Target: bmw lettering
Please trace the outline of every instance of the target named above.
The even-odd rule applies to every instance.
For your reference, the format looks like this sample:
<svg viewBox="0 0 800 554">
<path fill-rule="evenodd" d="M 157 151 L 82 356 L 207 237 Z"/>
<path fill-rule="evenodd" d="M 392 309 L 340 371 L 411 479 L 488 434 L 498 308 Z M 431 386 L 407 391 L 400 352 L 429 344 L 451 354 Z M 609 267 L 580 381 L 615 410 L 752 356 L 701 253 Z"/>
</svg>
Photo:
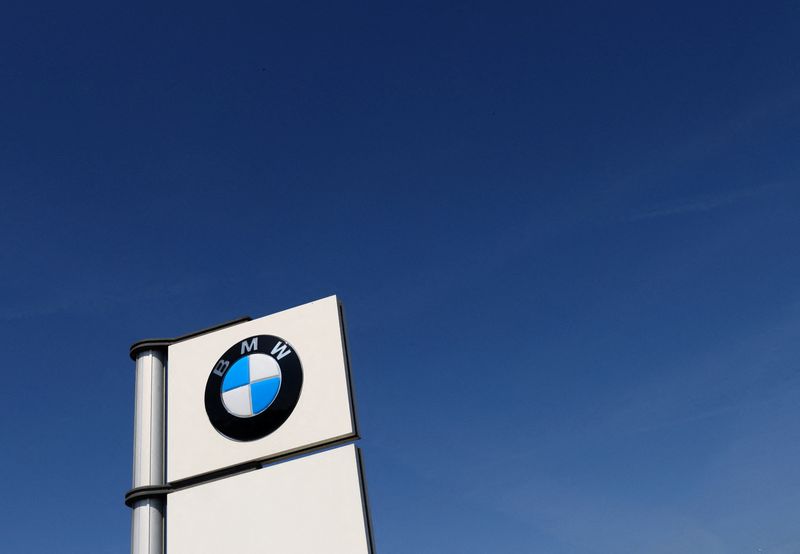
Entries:
<svg viewBox="0 0 800 554">
<path fill-rule="evenodd" d="M 303 382 L 302 366 L 297 353 L 284 339 L 269 335 L 259 335 L 250 337 L 231 346 L 212 367 L 205 389 L 205 406 L 208 417 L 214 428 L 227 438 L 240 441 L 250 441 L 262 438 L 273 432 L 288 419 L 298 402 Z"/>
</svg>

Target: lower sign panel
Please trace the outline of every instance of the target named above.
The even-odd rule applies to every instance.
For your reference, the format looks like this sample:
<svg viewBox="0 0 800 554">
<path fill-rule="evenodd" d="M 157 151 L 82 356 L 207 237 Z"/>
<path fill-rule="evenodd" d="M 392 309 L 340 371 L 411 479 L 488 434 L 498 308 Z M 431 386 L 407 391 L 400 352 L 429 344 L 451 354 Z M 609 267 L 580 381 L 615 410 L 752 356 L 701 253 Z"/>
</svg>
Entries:
<svg viewBox="0 0 800 554">
<path fill-rule="evenodd" d="M 372 554 L 369 522 L 358 452 L 354 444 L 341 447 L 171 493 L 167 502 L 167 553 L 172 554 L 216 554 L 225 553 L 248 554 Z"/>
</svg>

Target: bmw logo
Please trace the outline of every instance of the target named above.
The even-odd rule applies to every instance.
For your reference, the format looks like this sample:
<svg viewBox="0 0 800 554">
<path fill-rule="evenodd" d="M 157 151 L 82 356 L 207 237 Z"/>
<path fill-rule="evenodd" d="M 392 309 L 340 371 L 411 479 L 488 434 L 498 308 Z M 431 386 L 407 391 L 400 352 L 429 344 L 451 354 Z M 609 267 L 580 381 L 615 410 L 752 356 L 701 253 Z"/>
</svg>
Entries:
<svg viewBox="0 0 800 554">
<path fill-rule="evenodd" d="M 241 441 L 251 441 L 265 437 L 277 429 L 289 418 L 299 399 L 303 380 L 302 366 L 294 348 L 281 338 L 269 335 L 258 335 L 246 339 L 230 347 L 216 363 L 210 372 L 205 391 L 205 408 L 211 424 L 226 438 Z"/>
</svg>

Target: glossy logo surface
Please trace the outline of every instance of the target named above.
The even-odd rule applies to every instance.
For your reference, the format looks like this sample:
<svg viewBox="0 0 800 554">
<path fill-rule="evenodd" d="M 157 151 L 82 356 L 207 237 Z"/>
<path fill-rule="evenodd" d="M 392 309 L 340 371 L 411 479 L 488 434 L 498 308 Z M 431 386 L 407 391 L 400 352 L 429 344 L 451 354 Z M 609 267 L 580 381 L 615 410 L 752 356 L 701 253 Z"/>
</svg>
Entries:
<svg viewBox="0 0 800 554">
<path fill-rule="evenodd" d="M 225 437 L 240 441 L 249 441 L 262 438 L 273 432 L 288 419 L 297 404 L 302 387 L 303 375 L 300 360 L 294 349 L 282 338 L 269 335 L 260 335 L 250 337 L 232 346 L 216 363 L 210 372 L 205 391 L 205 406 L 210 422 Z"/>
</svg>

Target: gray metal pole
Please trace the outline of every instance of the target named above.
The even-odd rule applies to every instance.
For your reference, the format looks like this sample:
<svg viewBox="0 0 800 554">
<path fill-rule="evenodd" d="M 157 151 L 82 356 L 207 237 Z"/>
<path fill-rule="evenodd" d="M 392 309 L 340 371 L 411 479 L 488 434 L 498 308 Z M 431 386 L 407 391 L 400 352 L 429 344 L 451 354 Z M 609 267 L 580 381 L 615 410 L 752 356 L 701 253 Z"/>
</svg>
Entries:
<svg viewBox="0 0 800 554">
<path fill-rule="evenodd" d="M 165 439 L 165 369 L 166 353 L 156 350 L 143 350 L 137 354 L 136 361 L 133 466 L 133 488 L 164 485 L 165 471 L 164 465 Z M 143 498 L 133 502 L 131 546 L 131 554 L 164 554 L 165 498 Z"/>
</svg>

